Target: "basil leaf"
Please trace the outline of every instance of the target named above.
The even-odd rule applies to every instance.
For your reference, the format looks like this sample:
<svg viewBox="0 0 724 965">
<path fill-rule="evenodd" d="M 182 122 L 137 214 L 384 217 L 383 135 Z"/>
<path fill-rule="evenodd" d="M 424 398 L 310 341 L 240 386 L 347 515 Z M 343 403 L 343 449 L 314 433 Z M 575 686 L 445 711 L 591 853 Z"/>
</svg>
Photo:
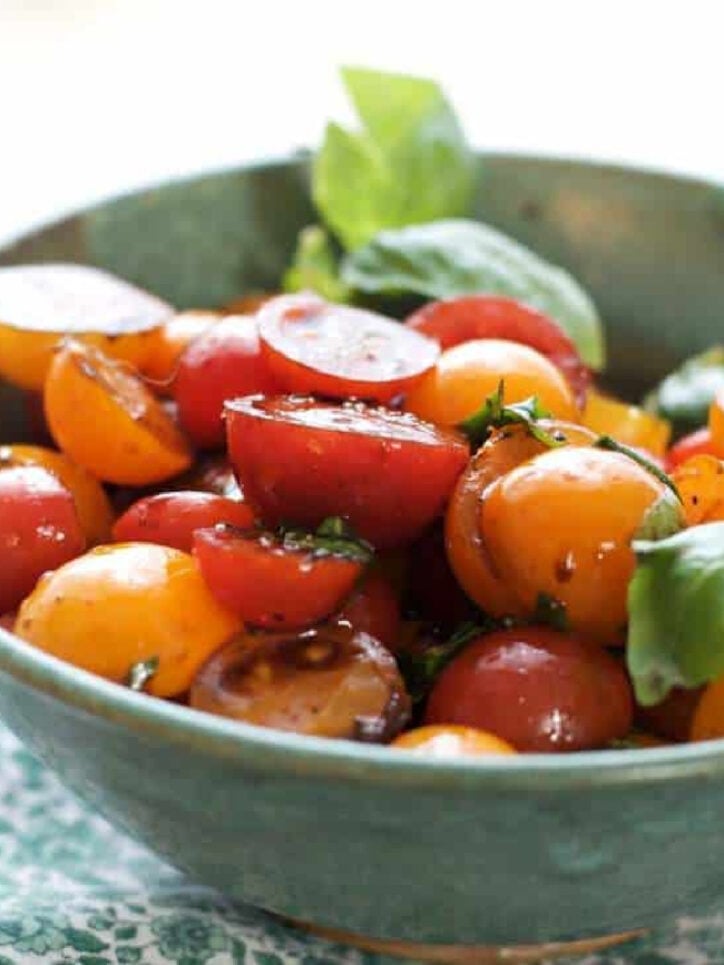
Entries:
<svg viewBox="0 0 724 965">
<path fill-rule="evenodd" d="M 667 376 L 653 392 L 648 395 L 645 401 L 646 408 L 672 421 L 680 431 L 693 430 L 706 424 L 709 407 L 717 392 L 724 389 L 724 346 L 717 346 L 684 362 L 681 367 Z"/>
<path fill-rule="evenodd" d="M 724 674 L 724 521 L 689 528 L 661 541 L 634 541 L 633 547 L 637 557 L 637 567 L 629 587 L 628 599 L 629 621 L 627 660 L 637 699 L 643 706 L 659 703 L 673 686 L 696 687 Z"/>
<path fill-rule="evenodd" d="M 348 287 L 338 278 L 337 258 L 329 235 L 321 226 L 311 225 L 302 229 L 297 240 L 297 245 L 290 268 L 286 272 L 283 279 L 284 290 L 289 292 L 304 291 L 314 291 L 327 300 L 335 302 L 345 302 L 349 300 L 350 293 Z"/>
<path fill-rule="evenodd" d="M 327 517 L 313 533 L 303 530 L 282 528 L 279 533 L 284 548 L 294 551 L 305 551 L 316 557 L 333 556 L 340 557 L 365 564 L 370 563 L 374 555 L 373 547 L 355 534 L 347 522 L 340 517 Z"/>
<path fill-rule="evenodd" d="M 563 444 L 566 440 L 557 438 L 539 425 L 538 420 L 550 417 L 550 413 L 543 408 L 536 395 L 516 403 L 504 405 L 504 380 L 501 380 L 495 393 L 488 396 L 479 410 L 459 424 L 457 428 L 465 434 L 473 447 L 479 447 L 488 439 L 491 429 L 509 425 L 520 424 L 525 425 L 529 433 L 544 445 L 553 448 Z"/>
<path fill-rule="evenodd" d="M 680 531 L 685 525 L 685 518 L 681 500 L 667 487 L 660 496 L 645 512 L 642 520 L 635 534 L 635 539 L 652 541 L 666 538 Z"/>
<path fill-rule="evenodd" d="M 408 692 L 415 703 L 422 701 L 427 695 L 440 673 L 465 646 L 483 634 L 490 631 L 493 626 L 484 626 L 467 620 L 457 628 L 447 640 L 429 646 L 420 651 L 403 651 L 398 657 L 401 672 L 404 678 Z"/>
<path fill-rule="evenodd" d="M 323 145 L 314 160 L 312 175 L 313 199 L 324 220 L 348 250 L 366 244 L 379 230 L 468 213 L 471 201 L 475 174 L 475 162 L 454 112 L 438 85 L 430 80 L 358 68 L 343 68 L 342 79 L 363 126 L 360 132 L 351 132 L 334 123 L 328 124 Z"/>
<path fill-rule="evenodd" d="M 468 294 L 487 293 L 513 297 L 543 312 L 558 322 L 575 343 L 584 361 L 593 368 L 603 368 L 605 353 L 602 328 L 596 309 L 588 295 L 567 272 L 550 264 L 522 245 L 490 226 L 469 220 L 447 219 L 379 233 L 362 248 L 342 259 L 341 276 L 351 288 L 370 294 L 394 294 L 412 293 L 427 298 L 446 298 Z"/>
<path fill-rule="evenodd" d="M 128 687 L 133 691 L 140 692 L 144 690 L 145 686 L 152 677 L 156 675 L 159 665 L 159 660 L 158 656 L 154 656 L 144 661 L 140 661 L 132 665 L 129 671 L 126 682 Z"/>
</svg>

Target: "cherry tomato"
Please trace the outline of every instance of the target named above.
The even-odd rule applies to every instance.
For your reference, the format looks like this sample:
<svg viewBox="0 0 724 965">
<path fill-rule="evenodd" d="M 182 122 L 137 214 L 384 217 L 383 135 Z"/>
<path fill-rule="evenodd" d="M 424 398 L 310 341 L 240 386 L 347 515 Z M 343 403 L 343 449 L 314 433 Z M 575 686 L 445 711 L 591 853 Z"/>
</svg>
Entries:
<svg viewBox="0 0 724 965">
<path fill-rule="evenodd" d="M 250 528 L 254 523 L 252 511 L 242 502 L 207 493 L 188 491 L 176 491 L 144 497 L 133 504 L 113 525 L 113 539 L 117 542 L 149 542 L 172 547 L 190 553 L 193 547 L 193 537 L 196 530 L 215 526 L 219 523 L 227 523 L 240 528 Z"/>
<path fill-rule="evenodd" d="M 83 552 L 86 542 L 71 494 L 52 473 L 39 466 L 21 465 L 0 469 L 0 558 L 3 564 L 0 579 L 0 613 L 14 609 L 31 590 L 43 572 L 55 568 Z"/>
<path fill-rule="evenodd" d="M 709 412 L 708 424 L 715 453 L 724 458 L 724 390 L 720 390 L 717 394 L 710 407 Z"/>
<path fill-rule="evenodd" d="M 12 631 L 15 623 L 16 618 L 16 614 L 13 612 L 9 612 L 4 614 L 0 615 L 0 628 L 7 631 Z"/>
<path fill-rule="evenodd" d="M 558 752 L 598 748 L 626 735 L 632 726 L 633 702 L 630 684 L 620 663 L 604 651 L 583 638 L 560 634 L 547 628 L 530 626 L 491 633 L 474 641 L 445 668 L 433 687 L 425 714 L 425 722 L 431 724 L 458 724 L 488 731 L 509 742 L 519 751 Z"/>
<path fill-rule="evenodd" d="M 206 492 L 236 500 L 243 500 L 243 495 L 234 474 L 233 468 L 225 454 L 214 453 L 202 457 L 185 473 L 173 481 L 174 488 L 197 491 Z"/>
<path fill-rule="evenodd" d="M 202 334 L 224 317 L 219 312 L 190 310 L 174 315 L 151 333 L 149 351 L 143 366 L 143 375 L 154 383 L 154 388 L 160 392 L 170 391 L 172 380 L 176 373 L 181 355 L 194 339 Z"/>
<path fill-rule="evenodd" d="M 456 480 L 468 460 L 468 445 L 458 434 L 428 425 L 411 415 L 354 403 L 335 405 L 297 397 L 249 398 L 226 403 L 229 455 L 247 500 L 262 521 L 274 528 L 286 519 L 306 527 L 318 526 L 327 516 L 345 517 L 357 534 L 379 548 L 399 546 L 419 535 L 443 509 Z"/>
<path fill-rule="evenodd" d="M 689 737 L 690 741 L 700 741 L 724 737 L 724 677 L 719 677 L 705 687 L 694 709 L 691 719 Z"/>
<path fill-rule="evenodd" d="M 100 482 L 86 470 L 61 453 L 45 447 L 29 445 L 0 446 L 0 469 L 5 466 L 36 465 L 43 467 L 55 475 L 70 492 L 74 501 L 79 521 L 90 546 L 108 541 L 113 515 L 110 502 Z"/>
<path fill-rule="evenodd" d="M 659 457 L 665 455 L 671 432 L 671 426 L 669 422 L 654 415 L 639 407 L 625 403 L 594 390 L 589 390 L 582 418 L 583 424 L 598 434 L 610 436 L 622 443 L 645 451 Z"/>
<path fill-rule="evenodd" d="M 709 428 L 703 427 L 681 438 L 670 448 L 666 456 L 665 465 L 666 469 L 669 473 L 682 463 L 697 455 L 718 455 Z"/>
<path fill-rule="evenodd" d="M 248 624 L 257 627 L 282 630 L 303 628 L 320 621 L 331 614 L 352 590 L 368 560 L 342 556 L 268 533 L 244 532 L 231 527 L 219 526 L 212 529 L 197 530 L 193 536 L 194 553 L 210 590 L 219 601 Z"/>
<path fill-rule="evenodd" d="M 386 403 L 411 388 L 433 367 L 439 354 L 437 343 L 383 316 L 361 309 L 328 303 L 311 293 L 276 297 L 265 304 L 258 314 L 260 336 L 264 354 L 270 369 L 284 391 L 300 394 L 315 394 L 337 398 L 357 398 Z"/>
<path fill-rule="evenodd" d="M 724 519 L 724 461 L 712 455 L 695 455 L 677 465 L 670 474 L 677 487 L 682 500 L 687 524 L 692 526 Z"/>
<path fill-rule="evenodd" d="M 412 751 L 421 756 L 446 759 L 470 756 L 503 755 L 516 754 L 515 750 L 509 743 L 490 733 L 474 728 L 457 725 L 429 725 L 410 730 L 397 737 L 392 743 L 391 747 Z"/>
<path fill-rule="evenodd" d="M 692 721 L 703 692 L 703 687 L 688 689 L 677 687 L 672 689 L 664 700 L 657 705 L 637 708 L 636 715 L 637 721 L 648 731 L 669 741 L 686 742 L 689 738 Z"/>
<path fill-rule="evenodd" d="M 146 543 L 129 543 L 97 548 L 73 560 L 43 578 L 20 608 L 14 632 L 31 644 L 67 662 L 116 682 L 125 682 L 133 665 L 156 658 L 159 667 L 145 688 L 155 696 L 170 697 L 187 691 L 199 667 L 240 628 L 240 620 L 213 599 L 192 556 L 174 549 Z"/>
<path fill-rule="evenodd" d="M 446 556 L 444 530 L 441 521 L 437 521 L 425 534 L 410 547 L 410 553 L 406 602 L 409 611 L 444 628 L 452 629 L 460 623 L 473 618 L 474 608 L 455 577 Z"/>
<path fill-rule="evenodd" d="M 548 358 L 565 376 L 579 405 L 582 409 L 591 378 L 589 369 L 585 366 L 575 345 L 559 325 L 547 316 L 514 299 L 485 295 L 471 295 L 428 303 L 406 319 L 406 325 L 438 341 L 442 349 L 446 350 L 464 342 L 481 339 L 501 339 L 526 345 Z"/>
<path fill-rule="evenodd" d="M 388 649 L 393 652 L 397 651 L 401 620 L 399 602 L 396 594 L 389 581 L 382 573 L 371 570 L 365 575 L 362 583 L 344 602 L 335 619 L 350 624 L 355 631 L 365 633 L 379 641 Z"/>
<path fill-rule="evenodd" d="M 393 657 L 374 639 L 347 627 L 327 625 L 298 634 L 272 634 L 240 637 L 212 657 L 199 673 L 191 688 L 189 704 L 197 709 L 267 727 L 323 737 L 379 741 L 389 740 L 403 727 L 409 716 L 410 703 Z"/>
<path fill-rule="evenodd" d="M 172 419 L 138 376 L 126 366 L 107 357 L 97 350 L 75 341 L 67 341 L 53 359 L 46 382 L 45 405 L 47 420 L 56 443 L 72 459 L 100 479 L 123 485 L 146 485 L 166 479 L 186 469 L 191 464 L 191 453 L 187 443 Z"/>
<path fill-rule="evenodd" d="M 572 392 L 562 373 L 544 356 L 527 346 L 515 342 L 492 339 L 465 342 L 442 353 L 434 369 L 422 378 L 406 397 L 405 408 L 421 418 L 442 426 L 457 425 L 478 411 L 488 396 L 496 392 L 500 383 L 504 381 L 504 399 L 507 404 L 519 402 L 535 394 L 543 407 L 558 419 L 578 421 L 578 412 Z"/>
<path fill-rule="evenodd" d="M 194 339 L 180 357 L 173 387 L 173 395 L 178 405 L 180 421 L 195 445 L 204 448 L 221 448 L 225 437 L 222 415 L 225 401 L 255 393 L 277 392 L 277 383 L 270 373 L 261 353 L 256 319 L 245 316 L 228 316 Z"/>
</svg>

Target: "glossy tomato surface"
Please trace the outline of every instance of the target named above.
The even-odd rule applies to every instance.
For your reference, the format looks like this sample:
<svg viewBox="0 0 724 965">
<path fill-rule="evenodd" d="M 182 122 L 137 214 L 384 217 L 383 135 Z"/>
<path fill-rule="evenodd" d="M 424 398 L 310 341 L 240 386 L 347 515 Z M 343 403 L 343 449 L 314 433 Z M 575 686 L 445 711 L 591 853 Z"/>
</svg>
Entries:
<svg viewBox="0 0 724 965">
<path fill-rule="evenodd" d="M 330 515 L 347 519 L 357 534 L 378 547 L 393 547 L 412 540 L 442 512 L 451 491 L 468 458 L 468 445 L 458 433 L 434 427 L 410 414 L 354 403 L 337 405 L 295 397 L 237 399 L 226 406 L 229 453 L 246 498 L 264 524 L 274 528 L 284 521 L 313 528 Z"/>
<path fill-rule="evenodd" d="M 366 573 L 360 585 L 348 596 L 336 616 L 337 620 L 349 623 L 358 632 L 363 632 L 378 640 L 388 649 L 393 652 L 397 649 L 401 623 L 400 607 L 396 593 L 390 581 L 380 572 L 371 570 Z"/>
</svg>

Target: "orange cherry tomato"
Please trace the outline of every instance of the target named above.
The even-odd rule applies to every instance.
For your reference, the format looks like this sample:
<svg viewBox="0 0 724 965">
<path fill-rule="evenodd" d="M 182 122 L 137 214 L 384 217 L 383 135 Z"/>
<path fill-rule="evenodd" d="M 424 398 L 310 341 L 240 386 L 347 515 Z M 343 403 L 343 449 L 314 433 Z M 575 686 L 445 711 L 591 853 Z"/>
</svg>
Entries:
<svg viewBox="0 0 724 965">
<path fill-rule="evenodd" d="M 521 401 L 533 395 L 537 396 L 542 406 L 556 418 L 577 422 L 579 415 L 571 389 L 559 369 L 547 358 L 526 345 L 497 339 L 485 339 L 465 342 L 443 352 L 434 368 L 407 394 L 404 408 L 421 418 L 442 426 L 455 426 L 479 410 L 486 398 L 497 391 L 500 381 L 504 381 L 504 399 L 507 404 Z"/>
<path fill-rule="evenodd" d="M 349 623 L 355 631 L 365 633 L 377 640 L 393 653 L 397 650 L 401 624 L 400 608 L 397 596 L 389 580 L 381 572 L 371 570 L 366 573 L 362 582 L 344 602 L 335 619 L 339 621 Z"/>
<path fill-rule="evenodd" d="M 145 377 L 153 382 L 158 391 L 169 394 L 171 390 L 171 384 L 176 373 L 181 355 L 192 341 L 205 332 L 223 317 L 221 313 L 203 310 L 190 310 L 174 315 L 153 331 L 150 337 L 150 348 L 142 370 Z"/>
<path fill-rule="evenodd" d="M 110 535 L 113 513 L 110 502 L 100 482 L 86 470 L 61 453 L 45 447 L 15 444 L 17 445 L 0 446 L 0 466 L 38 465 L 46 469 L 56 476 L 72 495 L 80 524 L 89 545 L 96 545 L 107 541 Z"/>
<path fill-rule="evenodd" d="M 200 529 L 212 527 L 218 524 L 228 524 L 244 529 L 251 527 L 255 523 L 250 508 L 240 501 L 209 493 L 189 491 L 175 491 L 155 494 L 136 501 L 113 525 L 113 539 L 119 542 L 149 542 L 172 547 L 187 552 L 192 552 L 194 532 Z"/>
<path fill-rule="evenodd" d="M 42 389 L 57 345 L 68 334 L 83 342 L 97 347 L 113 357 L 141 367 L 151 348 L 151 332 L 173 312 L 168 304 L 144 291 L 103 271 L 86 266 L 66 264 L 43 264 L 0 268 L 0 376 L 23 388 L 38 391 Z"/>
<path fill-rule="evenodd" d="M 624 454 L 588 447 L 564 446 L 533 457 L 498 479 L 486 489 L 479 502 L 477 528 L 495 573 L 506 587 L 505 608 L 512 594 L 515 603 L 512 615 L 533 619 L 542 596 L 564 606 L 570 628 L 608 646 L 622 642 L 627 621 L 627 592 L 636 562 L 630 543 L 648 508 L 666 492 L 664 483 Z M 484 609 L 495 615 L 503 615 L 497 593 L 479 600 Z M 479 597 L 488 596 L 484 588 Z"/>
<path fill-rule="evenodd" d="M 520 608 L 513 590 L 496 570 L 478 525 L 478 517 L 480 501 L 492 483 L 531 458 L 546 451 L 545 445 L 537 440 L 522 426 L 513 426 L 494 431 L 489 440 L 477 451 L 460 477 L 448 506 L 445 523 L 445 540 L 448 562 L 459 583 L 469 598 L 485 609 L 496 600 L 495 611 L 498 615 L 515 614 Z M 590 446 L 597 437 L 589 430 L 573 424 L 541 420 L 541 427 L 560 440 L 565 440 L 568 445 Z"/>
<path fill-rule="evenodd" d="M 670 472 L 683 462 L 696 455 L 717 455 L 709 427 L 703 427 L 683 437 L 672 446 L 666 455 L 665 464 L 666 471 Z M 724 451 L 720 454 L 724 458 Z"/>
<path fill-rule="evenodd" d="M 248 625 L 275 630 L 298 629 L 317 623 L 335 611 L 350 592 L 361 575 L 368 560 L 341 555 L 285 537 L 277 537 L 272 533 L 246 532 L 222 525 L 214 528 L 197 530 L 193 535 L 194 552 L 205 580 L 214 596 Z"/>
<path fill-rule="evenodd" d="M 622 665 L 605 651 L 583 638 L 559 633 L 544 627 L 529 626 L 494 632 L 480 637 L 467 646 L 440 674 L 428 699 L 424 722 L 437 725 L 455 724 L 479 728 L 501 737 L 519 751 L 560 752 L 603 747 L 615 739 L 624 737 L 632 728 L 633 700 L 630 684 Z"/>
<path fill-rule="evenodd" d="M 435 342 L 383 316 L 357 308 L 327 303 L 315 294 L 279 296 L 266 303 L 258 313 L 259 329 L 263 352 L 271 371 L 284 391 L 300 394 L 315 394 L 335 398 L 357 398 L 385 403 L 411 388 L 432 368 L 439 354 L 439 347 Z"/>
<path fill-rule="evenodd" d="M 45 386 L 45 408 L 47 420 L 55 441 L 68 456 L 100 479 L 123 485 L 145 485 L 167 479 L 189 467 L 192 458 L 189 446 L 171 418 L 139 377 L 122 364 L 110 359 L 95 349 L 74 341 L 68 341 L 53 359 Z"/>
<path fill-rule="evenodd" d="M 191 707 L 265 727 L 329 738 L 344 738 L 378 742 L 392 739 L 409 719 L 410 701 L 393 657 L 375 640 L 348 627 L 325 625 L 299 634 L 269 634 L 239 637 L 210 659 L 197 675 L 190 692 Z"/>
<path fill-rule="evenodd" d="M 710 455 L 696 455 L 681 463 L 671 472 L 671 477 L 678 489 L 683 503 L 687 524 L 693 526 L 708 522 L 724 520 L 724 461 Z"/>
<path fill-rule="evenodd" d="M 709 411 L 708 426 L 711 434 L 712 444 L 716 453 L 724 459 L 724 390 L 720 390 L 711 404 Z"/>
<path fill-rule="evenodd" d="M 410 730 L 397 737 L 390 745 L 394 748 L 413 751 L 421 756 L 444 759 L 493 755 L 508 755 L 517 753 L 512 745 L 491 733 L 470 727 L 458 725 L 427 725 Z"/>
<path fill-rule="evenodd" d="M 630 405 L 594 390 L 589 390 L 581 422 L 595 432 L 602 435 L 609 435 L 621 443 L 647 451 L 658 457 L 665 455 L 671 433 L 670 423 L 636 406 Z"/>
<path fill-rule="evenodd" d="M 238 618 L 218 604 L 208 589 L 192 556 L 177 550 L 146 543 L 130 543 L 96 548 L 43 577 L 19 610 L 14 632 L 31 644 L 67 662 L 116 682 L 125 682 L 132 667 L 139 662 L 158 659 L 158 669 L 145 688 L 155 696 L 170 697 L 187 691 L 199 667 L 241 627 Z"/>
<path fill-rule="evenodd" d="M 526 345 L 547 357 L 565 376 L 574 393 L 579 406 L 583 406 L 591 377 L 590 370 L 585 366 L 575 345 L 559 325 L 547 316 L 514 299 L 489 295 L 470 295 L 428 303 L 407 318 L 404 324 L 438 341 L 443 351 L 467 341 L 482 339 L 501 339 Z"/>
</svg>

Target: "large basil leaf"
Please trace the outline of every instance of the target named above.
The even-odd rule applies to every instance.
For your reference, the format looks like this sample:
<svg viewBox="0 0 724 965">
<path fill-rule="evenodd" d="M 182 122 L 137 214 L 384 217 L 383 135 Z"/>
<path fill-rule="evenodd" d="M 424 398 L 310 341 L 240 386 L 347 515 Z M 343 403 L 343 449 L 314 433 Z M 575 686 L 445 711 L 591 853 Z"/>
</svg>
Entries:
<svg viewBox="0 0 724 965">
<path fill-rule="evenodd" d="M 668 375 L 646 399 L 646 407 L 669 419 L 682 431 L 691 430 L 706 424 L 709 407 L 717 392 L 724 389 L 724 346 L 718 346 L 688 360 L 678 369 Z"/>
<path fill-rule="evenodd" d="M 602 328 L 596 309 L 588 295 L 567 272 L 550 264 L 522 245 L 500 232 L 484 224 L 464 219 L 447 219 L 399 229 L 382 231 L 362 248 L 344 257 L 341 272 L 343 281 L 352 288 L 368 294 L 393 294 L 411 293 L 428 298 L 443 298 L 476 293 L 492 293 L 517 298 L 555 319 L 574 341 L 585 362 L 593 368 L 603 368 L 605 353 Z"/>
<path fill-rule="evenodd" d="M 347 249 L 354 249 L 366 243 L 380 230 L 465 214 L 469 211 L 474 182 L 475 163 L 455 114 L 438 85 L 430 80 L 357 68 L 343 68 L 342 75 L 347 91 L 363 125 L 360 132 L 349 132 L 334 122 L 328 125 L 323 145 L 315 157 L 312 175 L 312 194 L 323 219 Z"/>
<path fill-rule="evenodd" d="M 637 567 L 628 591 L 629 627 L 627 655 L 629 669 L 639 703 L 646 705 L 658 703 L 673 686 L 696 687 L 724 674 L 724 522 L 716 522 L 686 529 L 666 539 L 658 541 L 635 541 L 633 545 L 637 556 Z"/>
</svg>

